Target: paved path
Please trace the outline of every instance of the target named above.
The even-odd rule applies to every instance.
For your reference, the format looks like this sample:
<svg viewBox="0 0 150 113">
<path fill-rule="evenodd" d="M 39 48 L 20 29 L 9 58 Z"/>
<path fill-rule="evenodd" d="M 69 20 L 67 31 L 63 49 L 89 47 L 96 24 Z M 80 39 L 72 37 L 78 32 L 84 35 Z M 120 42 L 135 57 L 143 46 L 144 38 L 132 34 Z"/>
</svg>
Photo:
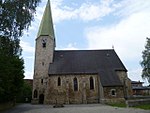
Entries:
<svg viewBox="0 0 150 113">
<path fill-rule="evenodd" d="M 65 107 L 61 108 L 54 108 L 50 105 L 37 105 L 25 104 L 21 104 L 23 105 L 19 105 L 14 108 L 11 109 L 11 110 L 3 112 L 4 113 L 150 113 L 150 111 L 148 110 L 137 109 L 131 108 L 121 108 L 113 107 L 99 104 L 95 104 L 79 105 L 65 105 Z"/>
</svg>

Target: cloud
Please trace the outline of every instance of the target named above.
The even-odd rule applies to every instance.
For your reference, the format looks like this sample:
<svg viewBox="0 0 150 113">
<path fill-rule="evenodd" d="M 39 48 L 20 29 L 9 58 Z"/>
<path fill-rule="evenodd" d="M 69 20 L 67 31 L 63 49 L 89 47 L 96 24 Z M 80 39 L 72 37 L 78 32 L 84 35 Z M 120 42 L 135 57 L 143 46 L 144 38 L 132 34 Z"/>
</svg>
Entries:
<svg viewBox="0 0 150 113">
<path fill-rule="evenodd" d="M 25 75 L 24 73 L 25 77 L 24 79 L 33 79 L 33 70 L 32 72 L 28 71 L 25 71 Z"/>
<path fill-rule="evenodd" d="M 26 56 L 23 58 L 28 59 L 34 60 L 34 55 L 32 56 Z"/>
<path fill-rule="evenodd" d="M 78 48 L 74 46 L 76 46 L 76 43 L 70 43 L 66 46 L 68 47 L 61 47 L 57 49 L 60 50 L 78 50 Z"/>
<path fill-rule="evenodd" d="M 140 1 L 134 0 L 124 0 L 120 1 L 114 0 L 104 0 L 100 1 L 98 0 L 94 2 L 83 1 L 83 2 L 80 6 L 75 8 L 68 6 L 64 4 L 64 0 L 52 0 L 51 3 L 53 17 L 54 23 L 57 23 L 66 20 L 75 19 L 79 19 L 85 22 L 95 20 L 100 20 L 104 17 L 112 13 L 115 15 L 124 16 L 130 15 L 134 13 L 138 12 L 142 9 L 148 10 L 149 12 L 149 6 L 150 4 L 148 0 L 143 2 L 143 0 L 138 0 Z M 43 10 L 44 8 L 40 9 Z"/>
<path fill-rule="evenodd" d="M 21 47 L 22 47 L 24 52 L 33 53 L 34 53 L 35 48 L 31 46 L 29 42 L 26 42 L 21 40 L 20 45 L 21 43 Z"/>
<path fill-rule="evenodd" d="M 100 1 L 102 2 L 91 4 L 93 3 L 83 3 L 80 8 L 79 8 L 77 12 L 78 12 L 78 15 L 81 20 L 85 21 L 96 20 L 94 19 L 99 20 L 103 17 L 114 11 L 114 8 L 116 7 L 111 6 L 112 1 L 110 0 L 106 0 L 104 1 Z"/>
<path fill-rule="evenodd" d="M 142 77 L 138 75 L 141 73 L 142 73 L 142 69 L 140 68 L 136 68 L 138 69 L 131 69 L 129 73 L 129 78 L 133 81 L 139 81 L 139 80 L 145 83 L 143 84 L 147 86 L 148 85 L 148 81 L 146 79 L 142 79 Z"/>
<path fill-rule="evenodd" d="M 146 1 L 140 0 L 136 1 L 138 0 L 123 0 L 118 4 L 120 9 L 120 10 L 115 13 L 119 16 L 127 16 L 141 11 L 142 10 L 146 11 L 145 12 L 149 11 L 150 7 L 149 8 L 150 2 L 147 0 Z"/>
<path fill-rule="evenodd" d="M 84 22 L 95 20 L 102 20 L 103 18 L 104 17 L 112 13 L 113 14 L 119 16 L 125 16 L 129 15 L 133 13 L 135 13 L 144 8 L 149 10 L 149 6 L 150 4 L 148 0 L 143 2 L 142 0 L 136 1 L 138 0 L 124 0 L 120 1 L 112 0 L 106 0 L 100 1 L 98 0 L 94 2 L 83 1 L 83 3 L 78 7 L 73 8 L 73 7 L 65 5 L 64 2 L 64 0 L 51 0 L 51 8 L 52 12 L 53 20 L 55 24 L 65 20 L 69 20 L 78 19 L 82 20 Z M 37 13 L 36 11 L 35 22 L 36 20 L 38 24 L 42 18 L 43 13 L 47 2 L 47 0 L 43 0 L 42 3 L 43 5 L 39 7 L 37 7 Z"/>
<path fill-rule="evenodd" d="M 79 6 L 80 7 L 73 8 L 69 6 L 63 4 L 64 0 L 52 0 L 51 3 L 52 14 L 54 22 L 54 23 L 58 23 L 65 20 L 75 19 L 79 19 L 86 22 L 88 21 L 94 20 L 96 20 L 94 19 L 99 20 L 103 17 L 114 11 L 117 7 L 116 8 L 117 4 L 113 4 L 113 2 L 112 0 L 108 0 L 97 2 L 88 2 L 86 1 Z M 45 7 L 45 5 L 41 6 L 43 7 L 39 7 L 37 8 L 37 12 L 35 18 L 35 19 L 39 20 L 37 21 L 41 20 Z M 46 4 L 46 1 L 43 1 L 44 4 Z"/>
<path fill-rule="evenodd" d="M 112 11 L 114 10 L 112 9 L 111 9 L 109 5 L 110 1 L 107 1 L 107 4 L 106 2 L 98 3 L 86 3 L 80 4 L 82 5 L 78 8 L 74 9 L 67 6 L 61 7 L 63 6 L 58 7 L 54 7 L 54 16 L 53 14 L 54 18 L 54 21 L 57 22 L 65 20 L 75 19 L 79 19 L 86 22 L 91 20 L 98 19 L 98 20 L 102 18 L 100 17 L 102 17 L 108 14 Z M 68 7 L 67 9 L 64 7 Z"/>
<path fill-rule="evenodd" d="M 120 54 L 124 59 L 130 59 L 139 58 L 139 56 L 144 48 L 143 49 L 145 42 L 145 38 L 148 36 L 150 36 L 149 28 L 150 24 L 150 13 L 142 12 L 138 12 L 140 13 L 133 14 L 127 18 L 126 18 L 122 20 L 117 24 L 109 26 L 105 26 L 101 27 L 102 26 L 93 27 L 86 29 L 85 33 L 86 35 L 87 41 L 88 39 L 89 48 L 111 48 L 111 47 L 113 44 L 115 48 Z"/>
</svg>

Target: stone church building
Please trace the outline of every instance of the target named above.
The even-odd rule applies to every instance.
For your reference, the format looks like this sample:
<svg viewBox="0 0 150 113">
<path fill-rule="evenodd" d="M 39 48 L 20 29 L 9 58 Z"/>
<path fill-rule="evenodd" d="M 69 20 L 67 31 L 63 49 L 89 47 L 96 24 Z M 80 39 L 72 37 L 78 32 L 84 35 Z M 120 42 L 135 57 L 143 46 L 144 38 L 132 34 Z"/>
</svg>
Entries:
<svg viewBox="0 0 150 113">
<path fill-rule="evenodd" d="M 50 1 L 48 0 L 42 20 L 40 26 L 36 40 L 35 62 L 34 67 L 33 91 L 32 99 L 32 103 L 37 104 L 53 104 L 57 103 L 64 104 L 77 104 L 96 103 L 119 102 L 124 102 L 126 97 L 128 97 L 131 93 L 131 88 L 130 81 L 127 76 L 127 70 L 114 50 L 115 49 L 97 50 L 55 50 L 55 37 L 54 32 L 51 12 Z"/>
</svg>

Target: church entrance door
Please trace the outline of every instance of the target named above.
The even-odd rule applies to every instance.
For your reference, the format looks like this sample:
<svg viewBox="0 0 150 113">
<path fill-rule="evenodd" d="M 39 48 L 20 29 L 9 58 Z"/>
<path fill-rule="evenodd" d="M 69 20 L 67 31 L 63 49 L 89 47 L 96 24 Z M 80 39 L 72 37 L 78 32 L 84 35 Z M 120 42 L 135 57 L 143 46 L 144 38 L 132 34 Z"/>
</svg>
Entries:
<svg viewBox="0 0 150 113">
<path fill-rule="evenodd" d="M 44 102 L 44 94 L 40 94 L 39 99 L 39 104 L 43 104 Z"/>
</svg>

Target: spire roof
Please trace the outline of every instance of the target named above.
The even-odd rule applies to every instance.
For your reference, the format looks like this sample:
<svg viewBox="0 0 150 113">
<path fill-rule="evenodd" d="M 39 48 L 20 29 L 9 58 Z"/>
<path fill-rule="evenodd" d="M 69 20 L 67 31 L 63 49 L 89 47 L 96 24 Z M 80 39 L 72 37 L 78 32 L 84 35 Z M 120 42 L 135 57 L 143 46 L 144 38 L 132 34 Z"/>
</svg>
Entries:
<svg viewBox="0 0 150 113">
<path fill-rule="evenodd" d="M 53 38 L 54 38 L 54 32 L 53 23 L 51 11 L 50 0 L 48 0 L 44 13 L 44 15 L 43 15 L 41 23 L 39 29 L 37 36 L 37 38 L 41 36 L 47 36 L 45 35 L 50 36 Z"/>
</svg>

